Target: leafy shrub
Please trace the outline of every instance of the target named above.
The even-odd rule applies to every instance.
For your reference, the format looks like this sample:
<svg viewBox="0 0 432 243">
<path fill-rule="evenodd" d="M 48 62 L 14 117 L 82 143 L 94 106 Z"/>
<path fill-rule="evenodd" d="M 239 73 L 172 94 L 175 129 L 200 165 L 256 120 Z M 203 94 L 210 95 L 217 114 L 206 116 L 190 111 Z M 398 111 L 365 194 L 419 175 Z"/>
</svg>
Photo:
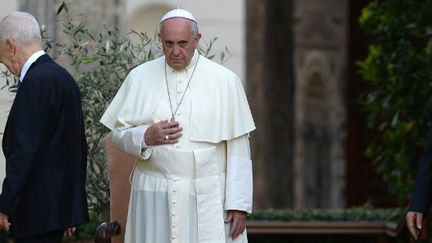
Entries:
<svg viewBox="0 0 432 243">
<path fill-rule="evenodd" d="M 415 173 L 420 157 L 425 146 L 427 132 L 432 116 L 432 97 L 431 93 L 432 81 L 432 27 L 431 23 L 432 17 L 432 1 L 400 0 L 374 0 L 363 10 L 360 19 L 360 24 L 371 37 L 371 41 L 367 58 L 358 64 L 363 78 L 367 83 L 368 89 L 364 91 L 361 98 L 363 108 L 367 116 L 367 126 L 374 131 L 374 139 L 367 148 L 366 155 L 372 158 L 378 172 L 382 175 L 388 186 L 389 192 L 398 196 L 401 203 L 405 204 L 408 196 L 414 184 Z"/>
<path fill-rule="evenodd" d="M 253 214 L 248 217 L 249 220 L 259 220 L 282 221 L 374 221 L 397 222 L 402 218 L 405 212 L 403 208 L 395 208 L 383 209 L 377 208 L 358 207 L 354 208 L 334 209 L 302 209 L 298 210 L 290 209 L 275 209 L 255 210 Z"/>
<path fill-rule="evenodd" d="M 107 165 L 102 144 L 103 138 L 110 131 L 99 122 L 103 113 L 120 86 L 129 71 L 136 66 L 161 54 L 155 42 L 144 33 L 134 32 L 128 34 L 137 36 L 138 42 L 134 44 L 128 36 L 117 37 L 118 30 L 105 27 L 98 32 L 87 29 L 85 24 L 77 22 L 71 15 L 69 11 L 69 5 L 63 2 L 58 9 L 57 14 L 63 16 L 63 31 L 66 36 L 66 42 L 59 43 L 52 39 L 45 38 L 47 48 L 54 48 L 59 51 L 59 56 L 68 59 L 73 68 L 82 97 L 82 101 L 88 146 L 88 165 L 87 188 L 89 205 L 91 209 L 97 212 L 101 212 L 104 218 L 108 220 L 109 200 L 109 184 L 107 172 Z"/>
</svg>

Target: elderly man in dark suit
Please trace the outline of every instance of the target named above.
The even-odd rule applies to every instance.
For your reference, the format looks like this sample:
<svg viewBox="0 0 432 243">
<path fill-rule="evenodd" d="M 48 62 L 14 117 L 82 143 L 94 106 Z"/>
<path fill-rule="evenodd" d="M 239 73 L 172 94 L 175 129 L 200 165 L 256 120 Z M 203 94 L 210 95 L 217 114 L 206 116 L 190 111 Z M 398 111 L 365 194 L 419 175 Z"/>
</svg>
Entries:
<svg viewBox="0 0 432 243">
<path fill-rule="evenodd" d="M 85 187 L 87 152 L 79 90 L 72 76 L 63 68 L 54 62 L 41 48 L 41 38 L 38 23 L 32 15 L 22 12 L 13 12 L 0 20 L 0 61 L 15 75 L 19 77 L 18 90 L 7 120 L 3 141 L 3 148 L 6 161 L 6 174 L 0 196 L 0 227 L 6 230 L 11 229 L 17 243 L 37 242 L 50 243 L 60 243 L 64 234 L 72 234 L 76 226 L 88 222 L 88 212 Z"/>
<path fill-rule="evenodd" d="M 425 216 L 429 210 L 432 202 L 432 127 L 430 127 L 427 138 L 427 146 L 420 161 L 416 176 L 416 181 L 414 189 L 412 193 L 410 201 L 410 205 L 406 216 L 406 220 L 407 226 L 412 236 L 416 239 L 418 239 L 420 231 L 422 227 L 422 223 Z"/>
</svg>

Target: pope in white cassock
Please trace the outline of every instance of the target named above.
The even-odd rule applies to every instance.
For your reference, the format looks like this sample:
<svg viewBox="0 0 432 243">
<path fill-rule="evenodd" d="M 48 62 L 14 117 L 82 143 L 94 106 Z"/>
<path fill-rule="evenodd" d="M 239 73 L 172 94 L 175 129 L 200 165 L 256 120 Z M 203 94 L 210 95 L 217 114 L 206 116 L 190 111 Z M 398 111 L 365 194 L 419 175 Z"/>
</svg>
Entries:
<svg viewBox="0 0 432 243">
<path fill-rule="evenodd" d="M 113 131 L 113 143 L 125 152 L 137 157 L 137 165 L 134 172 L 125 235 L 125 243 L 167 243 L 171 242 L 188 243 L 206 243 L 247 242 L 246 227 L 246 215 L 252 212 L 252 162 L 250 158 L 249 133 L 256 129 L 241 82 L 235 74 L 226 68 L 200 55 L 197 49 L 201 35 L 198 31 L 197 22 L 189 12 L 181 9 L 175 9 L 163 16 L 160 23 L 160 35 L 164 56 L 136 67 L 129 73 L 121 87 L 101 119 L 101 122 Z"/>
</svg>

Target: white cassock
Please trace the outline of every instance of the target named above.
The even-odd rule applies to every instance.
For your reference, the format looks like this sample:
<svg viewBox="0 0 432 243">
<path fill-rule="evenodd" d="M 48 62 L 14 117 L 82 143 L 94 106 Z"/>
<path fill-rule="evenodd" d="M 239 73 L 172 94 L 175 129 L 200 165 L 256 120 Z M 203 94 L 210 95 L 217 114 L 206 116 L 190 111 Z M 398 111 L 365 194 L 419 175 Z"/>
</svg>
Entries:
<svg viewBox="0 0 432 243">
<path fill-rule="evenodd" d="M 204 243 L 247 242 L 246 232 L 233 240 L 229 235 L 231 224 L 224 223 L 227 210 L 239 210 L 252 213 L 252 162 L 250 158 L 249 134 L 255 127 L 240 79 L 232 72 L 224 67 L 200 55 L 196 51 L 188 67 L 182 71 L 176 71 L 167 65 L 167 78 L 173 110 L 179 105 L 175 118 L 183 129 L 181 139 L 177 144 L 152 146 L 143 149 L 143 134 L 149 126 L 162 120 L 170 119 L 172 115 L 165 79 L 165 58 L 161 57 L 136 67 L 130 72 L 113 100 L 102 117 L 101 122 L 113 131 L 113 142 L 121 149 L 137 158 L 137 166 L 134 172 L 125 235 L 125 243 Z M 187 90 L 187 84 L 192 74 L 195 64 L 197 65 Z"/>
</svg>

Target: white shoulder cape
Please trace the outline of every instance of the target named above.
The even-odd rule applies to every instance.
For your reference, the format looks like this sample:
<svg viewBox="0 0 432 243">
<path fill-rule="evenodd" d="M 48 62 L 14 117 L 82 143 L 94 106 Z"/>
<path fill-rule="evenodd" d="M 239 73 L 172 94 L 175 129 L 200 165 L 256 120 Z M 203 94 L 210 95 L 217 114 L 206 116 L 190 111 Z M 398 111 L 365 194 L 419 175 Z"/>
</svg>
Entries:
<svg viewBox="0 0 432 243">
<path fill-rule="evenodd" d="M 225 140 L 229 140 L 241 136 L 254 130 L 255 126 L 252 116 L 240 79 L 228 69 L 206 58 L 201 56 L 190 84 L 190 93 L 192 101 L 190 140 L 195 141 L 200 141 L 216 143 Z M 102 117 L 100 122 L 112 130 L 120 127 L 125 128 L 154 123 L 152 119 L 152 114 L 166 91 L 164 70 L 165 58 L 161 57 L 140 65 L 132 70 L 128 75 Z"/>
</svg>

